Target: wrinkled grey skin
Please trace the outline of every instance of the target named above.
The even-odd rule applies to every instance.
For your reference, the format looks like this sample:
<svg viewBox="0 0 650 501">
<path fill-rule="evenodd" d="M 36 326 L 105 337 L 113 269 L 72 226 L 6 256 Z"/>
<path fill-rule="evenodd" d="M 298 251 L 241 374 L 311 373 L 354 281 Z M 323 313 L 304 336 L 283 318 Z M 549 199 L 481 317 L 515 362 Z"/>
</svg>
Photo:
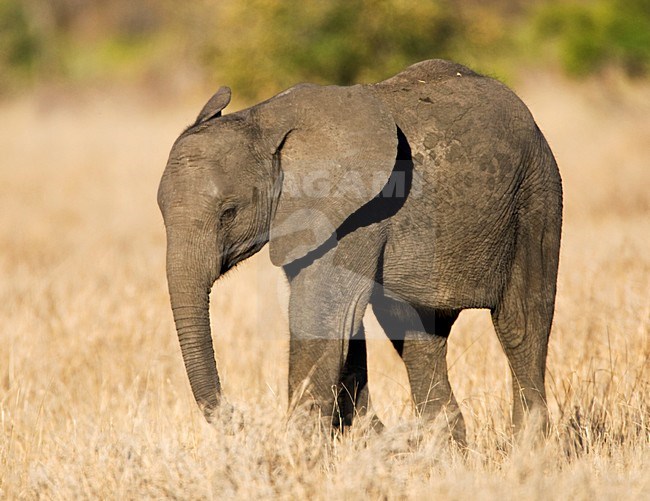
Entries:
<svg viewBox="0 0 650 501">
<path fill-rule="evenodd" d="M 269 243 L 272 263 L 283 267 L 290 285 L 289 397 L 295 402 L 308 403 L 323 416 L 333 416 L 335 425 L 349 424 L 355 412 L 368 407 L 365 338 L 361 319 L 369 303 L 405 363 L 416 408 L 425 419 L 434 419 L 443 409 L 454 437 L 463 441 L 464 423 L 447 378 L 446 354 L 448 334 L 461 309 L 488 308 L 513 373 L 513 426 L 519 429 L 528 411 L 547 421 L 544 381 L 547 346 L 554 308 L 561 227 L 562 197 L 561 179 L 552 152 L 525 105 L 503 85 L 450 62 L 433 60 L 416 64 L 392 78 L 376 84 L 347 87 L 300 85 L 248 109 L 220 116 L 230 99 L 230 90 L 222 87 L 205 106 L 195 123 L 176 140 L 160 184 L 158 199 L 167 230 L 167 274 L 171 303 L 182 352 L 194 396 L 208 419 L 220 402 L 220 385 L 213 353 L 208 306 L 211 286 L 222 274 Z"/>
</svg>

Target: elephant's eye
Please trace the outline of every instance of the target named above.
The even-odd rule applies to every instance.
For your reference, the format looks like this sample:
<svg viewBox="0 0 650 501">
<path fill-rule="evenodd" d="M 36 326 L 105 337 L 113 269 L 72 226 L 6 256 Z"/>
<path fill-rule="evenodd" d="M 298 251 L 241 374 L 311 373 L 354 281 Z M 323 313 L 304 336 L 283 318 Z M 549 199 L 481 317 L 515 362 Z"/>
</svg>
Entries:
<svg viewBox="0 0 650 501">
<path fill-rule="evenodd" d="M 236 208 L 234 207 L 227 207 L 222 212 L 220 217 L 220 221 L 222 225 L 231 223 L 234 219 L 236 215 Z"/>
</svg>

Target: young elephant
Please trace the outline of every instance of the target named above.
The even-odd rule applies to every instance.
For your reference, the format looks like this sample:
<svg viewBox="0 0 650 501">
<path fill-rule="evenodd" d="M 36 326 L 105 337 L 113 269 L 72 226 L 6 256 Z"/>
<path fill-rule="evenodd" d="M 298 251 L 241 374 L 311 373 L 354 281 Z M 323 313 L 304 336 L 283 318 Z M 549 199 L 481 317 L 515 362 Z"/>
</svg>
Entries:
<svg viewBox="0 0 650 501">
<path fill-rule="evenodd" d="M 220 276 L 269 242 L 272 263 L 283 268 L 290 284 L 290 318 L 289 397 L 334 418 L 334 424 L 350 423 L 355 409 L 367 406 L 366 354 L 362 318 L 368 302 L 406 364 L 416 409 L 428 420 L 445 408 L 454 436 L 462 440 L 465 426 L 447 378 L 446 355 L 448 334 L 461 309 L 490 308 L 496 331 L 512 369 L 514 398 L 513 424 L 520 428 L 526 412 L 534 412 L 547 422 L 544 381 L 547 346 L 554 308 L 562 212 L 562 182 L 552 152 L 525 105 L 506 86 L 449 61 L 431 60 L 416 64 L 382 83 L 347 87 L 299 85 L 248 109 L 222 116 L 221 112 L 230 100 L 230 89 L 222 88 L 208 101 L 195 122 L 175 141 L 157 194 L 167 231 L 167 274 L 171 303 L 184 361 L 194 395 L 207 418 L 219 403 L 220 385 L 213 353 L 208 305 L 211 286 Z"/>
</svg>

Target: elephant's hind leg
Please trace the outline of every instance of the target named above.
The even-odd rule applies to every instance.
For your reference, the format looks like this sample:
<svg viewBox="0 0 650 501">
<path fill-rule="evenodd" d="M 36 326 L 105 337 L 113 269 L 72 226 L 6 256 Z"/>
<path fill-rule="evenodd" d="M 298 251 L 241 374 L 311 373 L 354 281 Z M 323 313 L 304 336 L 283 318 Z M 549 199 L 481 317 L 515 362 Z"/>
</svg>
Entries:
<svg viewBox="0 0 650 501">
<path fill-rule="evenodd" d="M 528 415 L 536 421 L 532 424 L 544 431 L 548 431 L 548 413 L 545 390 L 545 373 L 547 348 L 553 316 L 555 297 L 559 242 L 559 232 L 551 225 L 538 225 L 546 229 L 543 236 L 533 230 L 521 229 L 518 238 L 518 244 L 511 273 L 500 302 L 492 311 L 492 319 L 497 334 L 508 360 L 512 374 L 513 396 L 512 422 L 515 432 L 520 432 Z"/>
<path fill-rule="evenodd" d="M 465 441 L 465 424 L 448 379 L 446 358 L 447 348 L 447 338 L 459 312 L 417 311 L 409 305 L 383 297 L 377 300 L 373 299 L 372 304 L 376 317 L 405 363 L 411 388 L 411 392 L 417 415 L 428 422 L 443 416 L 453 438 L 462 445 Z"/>
</svg>

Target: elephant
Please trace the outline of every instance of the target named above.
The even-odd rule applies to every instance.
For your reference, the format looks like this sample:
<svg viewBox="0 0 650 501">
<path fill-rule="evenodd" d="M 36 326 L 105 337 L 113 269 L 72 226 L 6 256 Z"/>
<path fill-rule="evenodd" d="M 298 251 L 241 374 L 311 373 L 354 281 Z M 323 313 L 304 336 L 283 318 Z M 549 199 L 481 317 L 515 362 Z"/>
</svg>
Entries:
<svg viewBox="0 0 650 501">
<path fill-rule="evenodd" d="M 209 309 L 210 290 L 217 279 L 269 243 L 270 262 L 284 270 L 289 286 L 289 398 L 327 420 L 328 426 L 345 427 L 369 406 L 364 313 L 369 304 L 406 366 L 415 410 L 426 423 L 444 414 L 454 438 L 464 441 L 465 423 L 448 380 L 446 358 L 448 334 L 462 309 L 487 308 L 512 372 L 512 428 L 519 431 L 531 413 L 548 426 L 545 383 L 547 348 L 554 311 L 562 220 L 562 181 L 552 151 L 525 104 L 504 84 L 450 61 L 427 59 L 379 83 L 347 86 L 300 84 L 252 107 L 222 115 L 231 98 L 231 89 L 222 86 L 174 143 L 158 189 L 158 203 L 164 219 L 167 241 L 166 270 L 172 310 L 185 366 L 195 400 L 209 422 L 222 398 L 212 344 Z"/>
</svg>

